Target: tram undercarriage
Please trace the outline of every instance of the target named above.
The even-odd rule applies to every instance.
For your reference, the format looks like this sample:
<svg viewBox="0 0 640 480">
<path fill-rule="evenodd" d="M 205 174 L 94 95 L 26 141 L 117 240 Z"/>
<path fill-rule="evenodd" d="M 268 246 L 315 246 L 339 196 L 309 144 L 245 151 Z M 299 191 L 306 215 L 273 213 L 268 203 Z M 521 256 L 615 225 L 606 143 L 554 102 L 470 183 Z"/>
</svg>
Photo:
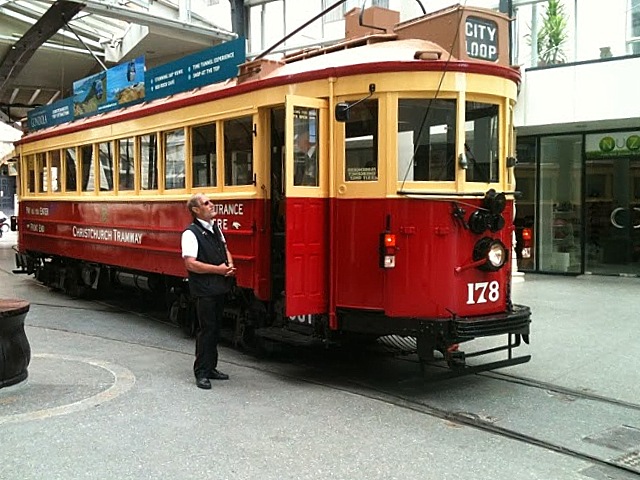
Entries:
<svg viewBox="0 0 640 480">
<path fill-rule="evenodd" d="M 382 313 L 367 312 L 351 309 L 339 309 L 336 313 L 340 326 L 339 330 L 330 330 L 327 315 L 307 315 L 286 317 L 284 313 L 284 297 L 270 303 L 258 300 L 250 289 L 234 288 L 229 295 L 224 315 L 224 335 L 233 347 L 252 350 L 263 348 L 265 344 L 284 344 L 307 347 L 312 346 L 326 348 L 342 345 L 348 347 L 358 344 L 383 345 L 393 348 L 400 354 L 416 354 L 423 372 L 426 365 L 443 363 L 451 369 L 444 377 L 462 375 L 524 363 L 530 360 L 530 355 L 514 357 L 514 349 L 529 341 L 530 310 L 527 306 L 513 305 L 511 312 L 476 318 L 455 317 L 443 319 L 391 318 Z M 16 273 L 34 274 L 35 278 L 45 285 L 77 298 L 100 296 L 117 289 L 135 290 L 153 298 L 164 306 L 169 320 L 189 336 L 194 336 L 197 329 L 194 300 L 188 295 L 188 285 L 184 279 L 158 274 L 127 271 L 110 266 L 30 252 L 16 254 Z M 505 344 L 467 353 L 459 345 L 481 337 L 492 337 L 504 334 L 508 338 Z M 467 359 L 493 354 L 505 352 L 507 358 L 480 364 L 468 365 Z"/>
</svg>

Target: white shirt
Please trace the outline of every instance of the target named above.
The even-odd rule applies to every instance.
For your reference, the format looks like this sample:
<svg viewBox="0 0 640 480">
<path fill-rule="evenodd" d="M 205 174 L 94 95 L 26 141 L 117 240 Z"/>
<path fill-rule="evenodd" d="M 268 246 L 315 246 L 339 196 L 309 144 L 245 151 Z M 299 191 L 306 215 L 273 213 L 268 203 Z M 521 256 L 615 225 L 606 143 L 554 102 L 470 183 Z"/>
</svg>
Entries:
<svg viewBox="0 0 640 480">
<path fill-rule="evenodd" d="M 197 258 L 198 250 L 198 243 L 197 239 L 195 235 L 192 231 L 187 229 L 182 234 L 181 243 L 182 253 L 182 257 L 190 257 Z M 199 219 L 195 219 L 207 230 L 213 233 L 213 228 L 212 223 L 206 222 Z M 226 240 L 221 230 L 219 228 L 220 234 L 223 242 L 226 246 Z"/>
</svg>

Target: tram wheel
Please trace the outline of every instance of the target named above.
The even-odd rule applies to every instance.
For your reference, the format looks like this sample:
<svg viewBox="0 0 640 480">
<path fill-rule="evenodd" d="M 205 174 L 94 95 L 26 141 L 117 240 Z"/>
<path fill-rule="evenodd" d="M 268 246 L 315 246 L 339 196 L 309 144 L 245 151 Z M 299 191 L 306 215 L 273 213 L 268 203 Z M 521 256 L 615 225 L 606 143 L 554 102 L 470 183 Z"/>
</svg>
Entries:
<svg viewBox="0 0 640 480">
<path fill-rule="evenodd" d="M 178 325 L 187 337 L 194 337 L 197 331 L 196 312 L 193 303 L 185 295 L 181 295 L 174 300 L 169 308 L 169 318 L 174 324 Z"/>
</svg>

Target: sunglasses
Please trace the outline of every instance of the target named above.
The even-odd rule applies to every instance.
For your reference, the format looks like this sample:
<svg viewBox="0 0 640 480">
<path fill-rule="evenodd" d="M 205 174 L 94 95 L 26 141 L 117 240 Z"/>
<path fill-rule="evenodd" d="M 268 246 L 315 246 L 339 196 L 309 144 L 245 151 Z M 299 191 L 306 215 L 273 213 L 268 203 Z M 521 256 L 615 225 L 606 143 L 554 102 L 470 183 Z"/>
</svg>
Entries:
<svg viewBox="0 0 640 480">
<path fill-rule="evenodd" d="M 209 200 L 206 201 L 201 203 L 201 206 L 209 206 L 211 203 L 211 201 Z"/>
</svg>

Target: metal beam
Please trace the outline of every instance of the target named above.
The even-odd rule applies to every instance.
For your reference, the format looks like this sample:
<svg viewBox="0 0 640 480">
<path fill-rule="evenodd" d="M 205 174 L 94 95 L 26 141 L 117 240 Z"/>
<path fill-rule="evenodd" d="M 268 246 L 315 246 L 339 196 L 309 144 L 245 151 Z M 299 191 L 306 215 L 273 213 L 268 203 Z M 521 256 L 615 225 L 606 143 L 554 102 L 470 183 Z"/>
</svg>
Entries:
<svg viewBox="0 0 640 480">
<path fill-rule="evenodd" d="M 174 30 L 178 28 L 192 34 L 199 35 L 209 38 L 214 37 L 220 40 L 226 41 L 236 39 L 237 35 L 221 28 L 212 26 L 202 26 L 190 24 L 186 24 L 179 21 L 160 17 L 153 15 L 148 12 L 140 12 L 134 11 L 125 7 L 121 7 L 98 0 L 85 0 L 85 11 L 107 17 L 115 18 L 133 23 L 150 27 L 160 27 L 169 28 Z"/>
<path fill-rule="evenodd" d="M 82 4 L 65 0 L 59 0 L 50 7 L 47 11 L 11 48 L 6 55 L 0 62 L 0 95 L 3 93 L 4 89 L 10 86 L 12 79 L 16 77 L 28 62 L 35 52 L 42 44 L 59 30 L 66 22 L 72 18 L 83 8 Z"/>
<path fill-rule="evenodd" d="M 34 11 L 28 12 L 8 9 L 0 7 L 0 14 L 10 17 L 33 26 L 46 12 L 38 13 Z M 95 28 L 93 30 L 83 27 L 82 23 L 89 23 L 86 17 L 76 26 L 74 24 L 74 29 L 81 32 L 86 35 L 95 38 L 95 40 L 84 38 L 85 43 L 89 44 L 97 48 L 101 48 L 98 41 L 101 37 L 100 32 L 97 32 Z M 62 29 L 56 34 L 76 40 L 76 36 L 72 33 Z M 105 29 L 105 36 L 108 26 L 103 25 L 103 29 Z M 12 7 L 16 7 L 16 5 L 11 5 Z"/>
</svg>

